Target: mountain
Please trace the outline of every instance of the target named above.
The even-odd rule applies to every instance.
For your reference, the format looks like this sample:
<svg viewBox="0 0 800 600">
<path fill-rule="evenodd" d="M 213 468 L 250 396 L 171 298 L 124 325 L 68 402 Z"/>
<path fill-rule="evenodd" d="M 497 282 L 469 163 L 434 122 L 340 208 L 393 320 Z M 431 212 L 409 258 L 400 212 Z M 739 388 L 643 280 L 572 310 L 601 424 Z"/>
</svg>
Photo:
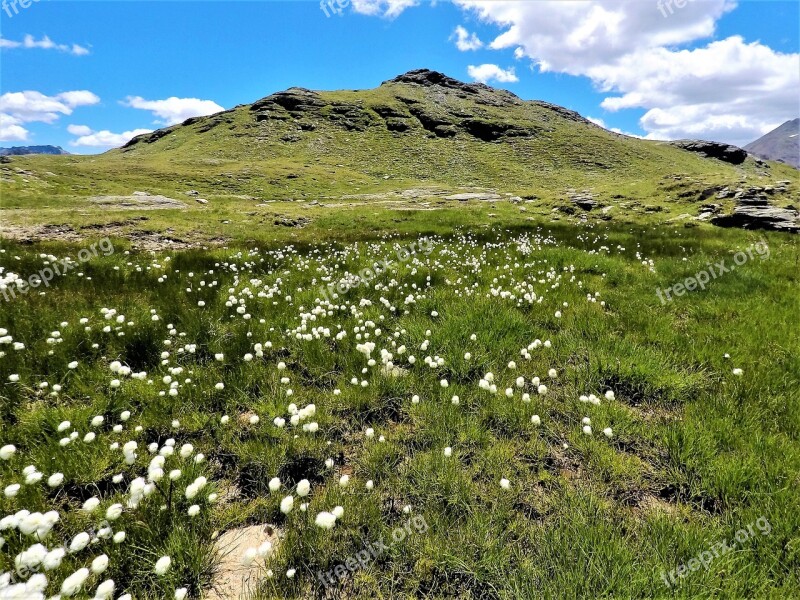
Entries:
<svg viewBox="0 0 800 600">
<path fill-rule="evenodd" d="M 758 157 L 781 162 L 788 164 L 796 168 L 800 168 L 800 117 L 787 122 L 755 141 L 745 146 L 744 149 Z"/>
<path fill-rule="evenodd" d="M 572 188 L 615 188 L 620 181 L 636 180 L 642 194 L 655 193 L 654 183 L 679 172 L 690 176 L 724 172 L 736 180 L 739 173 L 722 162 L 659 142 L 636 139 L 607 131 L 571 110 L 545 102 L 522 100 L 511 92 L 476 83 L 465 83 L 429 69 L 410 71 L 369 90 L 318 91 L 292 88 L 211 116 L 191 118 L 181 124 L 136 137 L 120 149 L 109 152 L 94 161 L 94 165 L 136 165 L 136 171 L 153 170 L 156 178 L 186 171 L 196 187 L 265 198 L 308 197 L 396 187 L 400 184 L 506 188 L 516 194 L 540 194 Z"/>
<path fill-rule="evenodd" d="M 69 153 L 58 146 L 46 145 L 41 145 L 37 146 L 21 146 L 6 148 L 0 148 L 0 156 L 13 156 L 35 154 L 62 155 L 68 155 Z"/>
<path fill-rule="evenodd" d="M 782 209 L 797 205 L 797 170 L 783 164 L 757 160 L 740 149 L 712 142 L 691 140 L 674 143 L 639 139 L 608 131 L 567 108 L 540 101 L 524 100 L 510 92 L 478 83 L 465 83 L 435 71 L 423 69 L 404 73 L 372 89 L 325 91 L 291 88 L 209 116 L 190 118 L 182 123 L 133 138 L 125 146 L 99 155 L 6 157 L 1 168 L 5 206 L 16 207 L 19 221 L 32 212 L 45 219 L 46 211 L 84 211 L 86 225 L 111 217 L 131 229 L 186 231 L 195 236 L 220 229 L 208 223 L 240 224 L 242 235 L 253 234 L 253 223 L 288 223 L 298 227 L 312 219 L 345 219 L 349 211 L 363 211 L 363 227 L 399 222 L 407 215 L 422 219 L 422 211 L 452 211 L 466 221 L 488 211 L 480 220 L 485 225 L 503 211 L 513 212 L 522 222 L 559 220 L 708 221 L 747 198 Z M 133 210 L 146 211 L 147 227 L 123 218 Z M 267 211 L 281 212 L 270 220 Z"/>
</svg>

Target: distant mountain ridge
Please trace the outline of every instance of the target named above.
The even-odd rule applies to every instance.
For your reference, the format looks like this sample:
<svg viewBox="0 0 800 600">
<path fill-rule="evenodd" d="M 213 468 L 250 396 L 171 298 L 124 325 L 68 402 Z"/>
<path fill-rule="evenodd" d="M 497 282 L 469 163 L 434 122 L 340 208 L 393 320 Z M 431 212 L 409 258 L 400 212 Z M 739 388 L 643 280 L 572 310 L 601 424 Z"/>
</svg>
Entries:
<svg viewBox="0 0 800 600">
<path fill-rule="evenodd" d="M 796 168 L 800 168 L 800 117 L 787 122 L 753 142 L 743 147 L 750 153 L 764 159 L 774 160 L 788 164 Z"/>
<path fill-rule="evenodd" d="M 47 145 L 37 145 L 35 146 L 20 146 L 5 148 L 0 148 L 0 156 L 13 156 L 33 154 L 66 155 L 71 154 L 59 146 Z"/>
</svg>

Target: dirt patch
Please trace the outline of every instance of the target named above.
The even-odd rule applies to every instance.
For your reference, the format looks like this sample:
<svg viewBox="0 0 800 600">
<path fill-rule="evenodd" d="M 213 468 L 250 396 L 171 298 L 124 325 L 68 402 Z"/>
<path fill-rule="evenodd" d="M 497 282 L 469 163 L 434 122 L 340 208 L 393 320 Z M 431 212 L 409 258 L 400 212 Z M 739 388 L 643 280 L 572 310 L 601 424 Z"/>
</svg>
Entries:
<svg viewBox="0 0 800 600">
<path fill-rule="evenodd" d="M 256 591 L 264 570 L 264 558 L 258 558 L 248 566 L 243 561 L 244 553 L 251 548 L 258 548 L 267 541 L 271 544 L 274 553 L 279 537 L 279 531 L 270 525 L 263 524 L 229 530 L 220 536 L 215 545 L 215 550 L 220 558 L 209 589 L 204 596 L 204 600 L 237 600 L 250 597 Z"/>
<path fill-rule="evenodd" d="M 0 225 L 0 237 L 27 243 L 50 241 L 81 242 L 90 238 L 105 237 L 116 237 L 129 240 L 133 249 L 150 251 L 173 250 L 224 245 L 230 242 L 229 238 L 217 237 L 207 240 L 201 238 L 185 240 L 171 235 L 169 230 L 163 233 L 145 230 L 136 230 L 128 231 L 124 229 L 146 219 L 146 217 L 138 217 L 122 221 L 117 221 L 106 224 L 92 224 L 81 227 L 79 231 L 67 225 L 34 225 L 30 226 Z"/>
<path fill-rule="evenodd" d="M 0 225 L 0 235 L 4 238 L 25 242 L 48 241 L 58 240 L 69 241 L 78 241 L 84 238 L 74 229 L 67 225 L 38 225 L 30 226 Z"/>
<path fill-rule="evenodd" d="M 679 514 L 680 510 L 677 504 L 668 502 L 662 498 L 657 497 L 653 495 L 647 494 L 639 500 L 637 508 L 646 513 L 656 513 L 658 512 L 673 516 Z"/>
<path fill-rule="evenodd" d="M 183 209 L 187 206 L 184 202 L 164 196 L 158 195 L 152 195 L 145 193 L 135 193 L 128 196 L 95 196 L 87 199 L 92 203 L 97 205 L 102 208 L 118 210 L 147 210 L 170 209 Z"/>
</svg>

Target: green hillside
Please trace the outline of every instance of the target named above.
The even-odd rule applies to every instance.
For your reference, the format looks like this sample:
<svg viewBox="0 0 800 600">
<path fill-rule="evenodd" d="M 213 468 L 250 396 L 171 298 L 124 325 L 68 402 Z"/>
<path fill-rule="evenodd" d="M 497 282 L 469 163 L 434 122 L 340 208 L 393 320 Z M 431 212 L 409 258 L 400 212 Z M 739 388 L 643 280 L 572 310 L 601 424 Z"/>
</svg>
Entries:
<svg viewBox="0 0 800 600">
<path fill-rule="evenodd" d="M 170 228 L 177 233 L 196 232 L 210 221 L 229 224 L 227 237 L 251 236 L 253 222 L 241 223 L 241 214 L 267 204 L 292 220 L 300 213 L 310 221 L 329 218 L 330 209 L 374 210 L 376 206 L 404 211 L 432 204 L 447 209 L 452 203 L 462 211 L 468 202 L 450 196 L 466 193 L 493 194 L 472 201 L 506 199 L 525 204 L 525 218 L 535 215 L 575 220 L 573 195 L 591 193 L 599 208 L 612 207 L 581 218 L 612 218 L 624 221 L 698 214 L 698 206 L 724 188 L 748 185 L 773 186 L 780 181 L 791 182 L 774 200 L 782 206 L 797 198 L 797 169 L 747 158 L 740 166 L 704 157 L 661 142 L 640 140 L 610 132 L 561 107 L 537 101 L 524 101 L 509 92 L 478 84 L 465 84 L 435 72 L 422 70 L 404 74 L 372 90 L 317 92 L 293 88 L 212 116 L 198 118 L 133 139 L 125 147 L 97 156 L 51 156 L 15 157 L 2 164 L 4 219 L 16 226 L 64 222 L 62 211 L 80 215 L 79 226 L 124 221 L 137 206 L 120 207 L 113 199 L 99 204 L 89 199 L 99 196 L 128 196 L 137 190 L 182 201 L 147 216 L 151 230 Z M 193 190 L 207 203 L 196 202 L 185 193 Z M 498 216 L 508 206 L 490 208 Z M 311 207 L 287 202 L 322 203 Z"/>
</svg>

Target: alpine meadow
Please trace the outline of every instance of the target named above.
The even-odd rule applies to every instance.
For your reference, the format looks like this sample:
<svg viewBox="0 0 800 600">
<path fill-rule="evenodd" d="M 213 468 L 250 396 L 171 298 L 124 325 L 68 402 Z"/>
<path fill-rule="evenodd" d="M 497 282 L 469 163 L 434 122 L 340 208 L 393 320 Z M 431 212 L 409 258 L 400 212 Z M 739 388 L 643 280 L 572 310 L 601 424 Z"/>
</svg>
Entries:
<svg viewBox="0 0 800 600">
<path fill-rule="evenodd" d="M 800 599 L 800 41 L 800 5 L 793 1 L 517 0 L 404 0 L 85 2 L 9 2 L 2 7 L 0 114 L 0 268 L 0 600 L 535 599 Z"/>
</svg>

